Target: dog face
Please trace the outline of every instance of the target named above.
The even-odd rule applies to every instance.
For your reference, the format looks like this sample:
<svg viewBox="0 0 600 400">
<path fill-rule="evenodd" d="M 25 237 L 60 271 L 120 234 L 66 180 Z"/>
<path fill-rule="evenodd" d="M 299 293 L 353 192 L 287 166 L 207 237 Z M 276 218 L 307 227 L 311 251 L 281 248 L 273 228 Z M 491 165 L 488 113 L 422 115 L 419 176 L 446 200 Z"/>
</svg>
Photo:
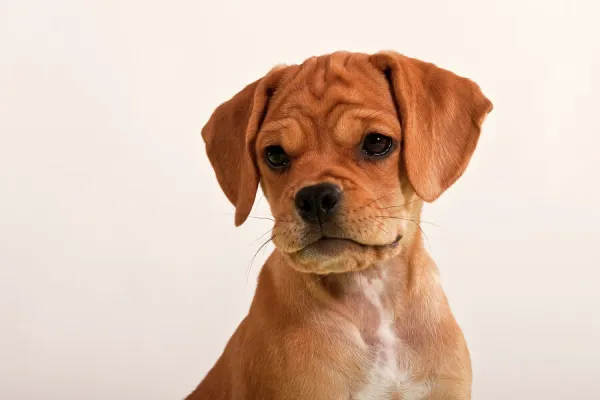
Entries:
<svg viewBox="0 0 600 400">
<path fill-rule="evenodd" d="M 203 130 L 208 154 L 224 192 L 236 207 L 236 224 L 242 224 L 252 208 L 259 181 L 274 217 L 273 242 L 297 270 L 322 274 L 362 270 L 396 255 L 403 249 L 403 239 L 418 227 L 422 200 L 433 201 L 463 173 L 477 142 L 482 122 L 492 106 L 474 83 L 435 66 L 394 53 L 380 53 L 372 56 L 353 53 L 335 53 L 331 55 L 312 58 L 299 65 L 276 68 L 219 107 Z"/>
</svg>

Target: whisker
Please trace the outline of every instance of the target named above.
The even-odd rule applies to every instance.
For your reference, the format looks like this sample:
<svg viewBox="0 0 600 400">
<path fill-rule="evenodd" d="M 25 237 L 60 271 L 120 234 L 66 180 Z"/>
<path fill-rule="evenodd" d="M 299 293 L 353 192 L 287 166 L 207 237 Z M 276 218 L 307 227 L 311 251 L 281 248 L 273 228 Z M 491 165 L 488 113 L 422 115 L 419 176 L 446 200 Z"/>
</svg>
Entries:
<svg viewBox="0 0 600 400">
<path fill-rule="evenodd" d="M 435 224 L 435 223 L 418 219 L 405 218 L 396 216 L 373 216 L 373 218 L 392 219 L 404 220 L 414 222 L 424 223 L 427 224 L 437 227 L 439 227 L 439 225 Z"/>
<path fill-rule="evenodd" d="M 427 243 L 427 245 L 431 250 L 431 246 L 427 236 L 424 231 L 421 227 L 420 224 L 412 220 L 410 221 L 414 223 L 419 229 L 424 237 Z"/>
<path fill-rule="evenodd" d="M 313 281 L 308 283 L 308 286 L 311 287 L 315 285 L 323 279 L 326 275 L 324 274 L 320 275 L 319 274 L 317 279 Z"/>
<path fill-rule="evenodd" d="M 264 236 L 270 233 L 275 229 L 273 228 L 271 228 L 271 229 L 261 235 L 251 243 L 249 244 L 251 245 L 255 244 L 258 241 L 263 238 L 264 238 Z"/>
<path fill-rule="evenodd" d="M 374 199 L 368 203 L 354 210 L 355 211 L 357 211 L 369 206 L 374 203 L 384 198 L 392 195 L 398 192 L 398 190 L 393 190 L 395 191 L 388 192 L 387 194 L 380 197 Z"/>
<path fill-rule="evenodd" d="M 256 209 L 259 207 L 260 203 L 265 197 L 264 192 L 259 199 L 255 206 L 255 210 Z"/>
<path fill-rule="evenodd" d="M 248 218 L 263 220 L 268 220 L 274 222 L 275 222 L 275 219 L 270 217 L 259 216 L 255 216 L 249 215 Z"/>
<path fill-rule="evenodd" d="M 361 113 L 364 106 L 364 104 L 361 104 L 361 106 L 357 114 L 356 118 L 360 118 L 360 113 Z"/>
<path fill-rule="evenodd" d="M 383 232 L 389 235 L 389 232 L 382 227 L 383 223 L 379 221 L 378 221 L 373 218 L 376 223 L 376 226 Z"/>
<path fill-rule="evenodd" d="M 256 219 L 261 220 L 268 220 L 273 222 L 284 223 L 290 223 L 295 221 L 290 220 L 286 220 L 275 218 L 277 217 L 261 216 L 249 215 L 248 218 Z M 221 213 L 224 215 L 234 216 L 236 214 L 232 213 Z"/>
<path fill-rule="evenodd" d="M 302 235 L 302 237 L 296 242 L 300 243 L 303 242 L 310 236 L 311 232 L 310 230 L 306 232 Z"/>
<path fill-rule="evenodd" d="M 376 110 L 364 118 L 366 120 L 374 119 L 375 117 L 383 112 L 383 110 Z"/>
<path fill-rule="evenodd" d="M 271 237 L 260 246 L 253 257 L 252 258 L 247 269 L 246 274 L 246 280 L 248 281 L 251 268 L 253 265 L 255 259 L 260 251 L 265 248 L 266 245 L 274 239 L 276 235 L 275 235 Z"/>
<path fill-rule="evenodd" d="M 276 122 L 282 129 L 286 129 L 286 127 L 278 120 L 274 120 L 274 122 Z"/>
<path fill-rule="evenodd" d="M 248 215 L 248 218 L 259 219 L 263 219 L 268 220 L 275 221 L 275 219 L 271 217 L 265 216 L 260 216 Z M 235 216 L 235 214 L 233 213 L 220 213 L 223 215 Z"/>
<path fill-rule="evenodd" d="M 375 207 L 381 210 L 383 210 L 393 208 L 398 208 L 406 206 L 414 203 L 422 199 L 418 198 L 414 200 L 400 205 L 396 205 L 385 207 Z"/>
</svg>

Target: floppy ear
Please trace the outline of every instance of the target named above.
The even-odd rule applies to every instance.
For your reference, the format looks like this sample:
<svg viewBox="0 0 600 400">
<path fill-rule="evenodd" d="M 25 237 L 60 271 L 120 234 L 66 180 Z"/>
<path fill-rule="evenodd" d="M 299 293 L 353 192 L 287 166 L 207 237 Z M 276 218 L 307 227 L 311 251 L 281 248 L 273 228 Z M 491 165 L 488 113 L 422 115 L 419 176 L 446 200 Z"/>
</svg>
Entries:
<svg viewBox="0 0 600 400">
<path fill-rule="evenodd" d="M 403 142 L 403 159 L 409 180 L 419 196 L 429 202 L 434 201 L 463 174 L 476 146 L 483 121 L 493 107 L 491 102 L 483 95 L 478 85 L 468 79 L 459 76 L 433 65 L 392 52 L 381 52 L 370 57 L 371 63 L 377 68 L 384 72 L 389 82 L 401 123 Z"/>
<path fill-rule="evenodd" d="M 278 79 L 283 71 L 283 67 L 277 67 L 264 77 L 250 84 L 228 101 L 222 104 L 215 110 L 207 123 L 202 130 L 202 136 L 205 142 L 207 154 L 222 189 L 232 204 L 236 207 L 235 220 L 236 227 L 240 225 L 247 219 L 253 206 L 259 181 L 259 177 L 254 146 L 256 135 L 265 117 L 269 100 L 273 92 Z"/>
</svg>

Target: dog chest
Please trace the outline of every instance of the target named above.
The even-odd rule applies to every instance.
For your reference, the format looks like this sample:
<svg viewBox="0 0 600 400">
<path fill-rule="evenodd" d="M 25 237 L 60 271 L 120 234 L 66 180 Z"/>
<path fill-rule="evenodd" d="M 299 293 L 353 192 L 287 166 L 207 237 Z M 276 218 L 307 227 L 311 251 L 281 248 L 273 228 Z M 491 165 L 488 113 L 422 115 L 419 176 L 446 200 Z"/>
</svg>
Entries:
<svg viewBox="0 0 600 400">
<path fill-rule="evenodd" d="M 367 353 L 365 367 L 365 377 L 359 389 L 351 398 L 355 400 L 393 400 L 397 399 L 410 400 L 425 399 L 429 392 L 429 387 L 425 382 L 412 381 L 410 371 L 400 367 L 398 356 L 399 340 L 394 330 L 392 306 L 387 306 L 382 296 L 385 283 L 382 279 L 368 279 L 358 274 L 357 279 L 358 286 L 364 299 L 368 303 L 371 315 L 371 323 L 375 322 L 373 326 L 363 330 L 364 348 Z"/>
</svg>

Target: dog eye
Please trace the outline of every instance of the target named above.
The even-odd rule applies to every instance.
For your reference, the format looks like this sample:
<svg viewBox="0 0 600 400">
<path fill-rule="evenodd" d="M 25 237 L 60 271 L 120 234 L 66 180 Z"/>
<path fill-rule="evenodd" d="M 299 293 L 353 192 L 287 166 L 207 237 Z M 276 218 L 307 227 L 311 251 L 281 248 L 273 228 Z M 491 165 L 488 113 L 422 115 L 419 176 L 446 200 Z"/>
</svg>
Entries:
<svg viewBox="0 0 600 400">
<path fill-rule="evenodd" d="M 282 168 L 287 166 L 291 162 L 288 156 L 285 152 L 282 147 L 278 146 L 268 146 L 265 150 L 265 157 L 270 167 L 275 168 Z"/>
<path fill-rule="evenodd" d="M 363 152 L 370 156 L 374 156 L 378 157 L 387 154 L 390 150 L 392 146 L 392 139 L 384 135 L 377 133 L 369 133 L 365 138 L 363 142 L 362 147 Z"/>
</svg>

